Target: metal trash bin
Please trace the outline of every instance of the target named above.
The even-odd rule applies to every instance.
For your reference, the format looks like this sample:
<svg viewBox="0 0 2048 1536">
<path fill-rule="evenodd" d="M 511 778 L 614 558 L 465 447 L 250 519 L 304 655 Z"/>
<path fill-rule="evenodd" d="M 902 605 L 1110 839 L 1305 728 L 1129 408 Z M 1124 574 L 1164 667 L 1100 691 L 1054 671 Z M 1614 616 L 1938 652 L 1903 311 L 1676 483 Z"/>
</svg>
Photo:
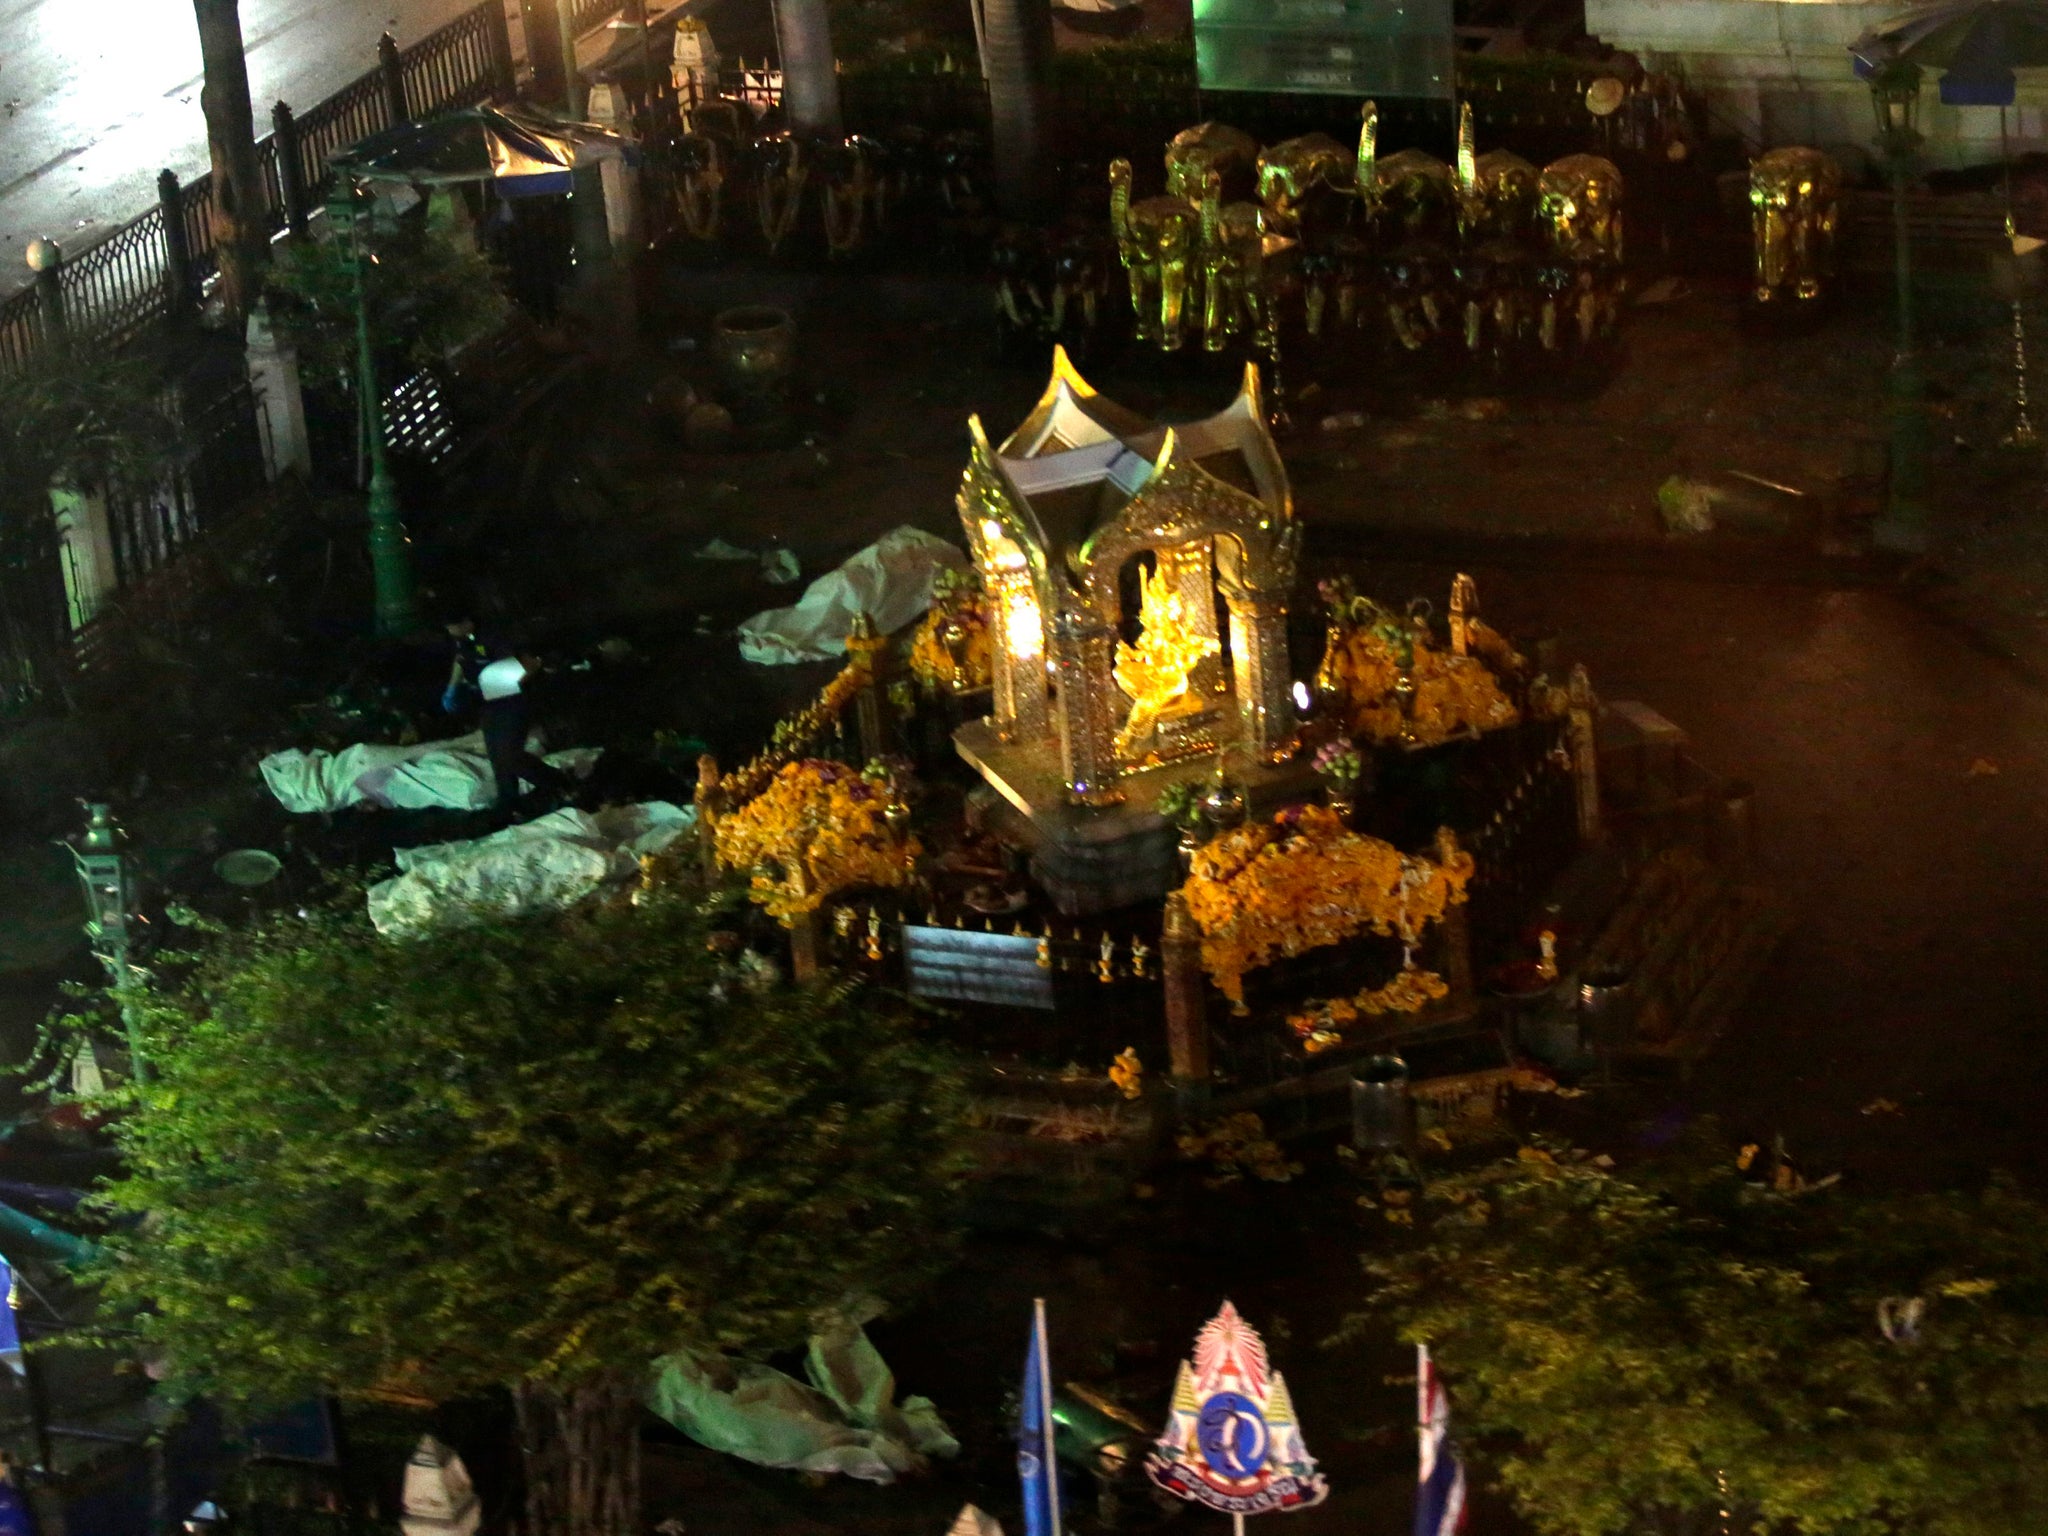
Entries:
<svg viewBox="0 0 2048 1536">
<path fill-rule="evenodd" d="M 1399 1055 L 1373 1055 L 1353 1067 L 1350 1083 L 1353 1147 L 1360 1151 L 1409 1150 L 1414 1140 L 1414 1114 L 1409 1092 L 1409 1067 Z"/>
<path fill-rule="evenodd" d="M 1626 970 L 1605 967 L 1587 971 L 1581 978 L 1578 991 L 1578 1009 L 1582 1042 L 1603 1057 L 1619 1049 L 1628 1042 L 1633 1023 L 1632 976 Z"/>
</svg>

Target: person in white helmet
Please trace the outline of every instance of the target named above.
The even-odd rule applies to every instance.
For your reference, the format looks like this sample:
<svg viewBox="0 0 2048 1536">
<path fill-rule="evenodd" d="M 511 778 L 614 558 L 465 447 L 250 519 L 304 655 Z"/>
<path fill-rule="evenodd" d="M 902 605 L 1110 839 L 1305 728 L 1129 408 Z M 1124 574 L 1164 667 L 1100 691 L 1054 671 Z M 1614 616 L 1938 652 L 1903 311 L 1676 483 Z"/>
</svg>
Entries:
<svg viewBox="0 0 2048 1536">
<path fill-rule="evenodd" d="M 477 684 L 482 697 L 482 730 L 495 781 L 497 811 L 507 814 L 517 808 L 522 779 L 538 792 L 565 798 L 571 787 L 569 779 L 527 748 L 531 724 L 530 702 L 525 691 L 526 683 L 541 670 L 536 658 L 513 655 L 493 660 L 478 671 Z"/>
</svg>

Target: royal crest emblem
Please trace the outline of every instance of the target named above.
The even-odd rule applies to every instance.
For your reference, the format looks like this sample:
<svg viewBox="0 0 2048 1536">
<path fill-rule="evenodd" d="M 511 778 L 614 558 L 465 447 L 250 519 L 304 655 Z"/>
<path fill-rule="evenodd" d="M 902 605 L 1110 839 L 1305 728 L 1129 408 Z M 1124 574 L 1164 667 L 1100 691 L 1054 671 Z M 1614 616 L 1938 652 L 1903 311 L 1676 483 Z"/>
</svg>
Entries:
<svg viewBox="0 0 2048 1536">
<path fill-rule="evenodd" d="M 1167 1424 L 1145 1464 L 1154 1484 L 1179 1497 L 1234 1516 L 1298 1510 L 1318 1504 L 1328 1495 L 1328 1485 L 1305 1449 L 1284 1378 L 1271 1369 L 1261 1337 L 1226 1300 L 1218 1314 L 1198 1333 L 1191 1361 L 1182 1361 L 1177 1374 Z"/>
</svg>

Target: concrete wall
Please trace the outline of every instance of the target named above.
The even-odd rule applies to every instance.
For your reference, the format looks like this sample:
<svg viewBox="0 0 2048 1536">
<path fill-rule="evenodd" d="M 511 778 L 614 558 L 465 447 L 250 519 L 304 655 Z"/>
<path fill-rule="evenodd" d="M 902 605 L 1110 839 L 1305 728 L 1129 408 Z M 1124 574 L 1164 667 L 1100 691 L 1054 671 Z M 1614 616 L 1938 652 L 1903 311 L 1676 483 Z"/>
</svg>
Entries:
<svg viewBox="0 0 2048 1536">
<path fill-rule="evenodd" d="M 1706 95 L 1714 134 L 1735 133 L 1762 147 L 1800 144 L 1827 147 L 1872 145 L 1875 122 L 1866 85 L 1855 77 L 1847 48 L 1858 35 L 1902 10 L 1901 0 L 1585 0 L 1588 30 L 1615 47 L 1635 52 L 1650 69 L 1680 75 Z M 1932 76 L 1922 90 L 1921 125 L 1928 138 L 1923 160 L 1931 165 L 1956 166 L 1997 159 L 2000 145 L 1998 108 L 1944 108 Z M 2006 116 L 2013 150 L 2048 149 L 2048 70 L 2020 71 L 2019 102 Z"/>
</svg>

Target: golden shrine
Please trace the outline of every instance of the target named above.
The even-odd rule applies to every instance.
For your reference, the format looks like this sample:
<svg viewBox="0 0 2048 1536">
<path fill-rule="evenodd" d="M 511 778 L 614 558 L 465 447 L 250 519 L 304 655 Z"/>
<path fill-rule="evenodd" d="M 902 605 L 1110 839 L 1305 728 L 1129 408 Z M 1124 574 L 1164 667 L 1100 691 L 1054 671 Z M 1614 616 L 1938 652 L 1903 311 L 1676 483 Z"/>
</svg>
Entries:
<svg viewBox="0 0 2048 1536">
<path fill-rule="evenodd" d="M 1161 790 L 1226 764 L 1248 797 L 1300 774 L 1276 767 L 1291 751 L 1294 722 L 1285 627 L 1299 539 L 1286 472 L 1266 425 L 1256 366 L 1247 366 L 1238 396 L 1209 418 L 1177 426 L 1155 422 L 1098 394 L 1056 347 L 1051 381 L 1031 413 L 997 446 L 971 417 L 971 457 L 956 500 L 973 557 L 989 595 L 994 657 L 993 713 L 958 730 L 955 745 L 1020 821 L 1037 877 L 1065 912 L 1092 911 L 1159 896 L 1179 879 L 1172 831 L 1154 809 Z"/>
</svg>

